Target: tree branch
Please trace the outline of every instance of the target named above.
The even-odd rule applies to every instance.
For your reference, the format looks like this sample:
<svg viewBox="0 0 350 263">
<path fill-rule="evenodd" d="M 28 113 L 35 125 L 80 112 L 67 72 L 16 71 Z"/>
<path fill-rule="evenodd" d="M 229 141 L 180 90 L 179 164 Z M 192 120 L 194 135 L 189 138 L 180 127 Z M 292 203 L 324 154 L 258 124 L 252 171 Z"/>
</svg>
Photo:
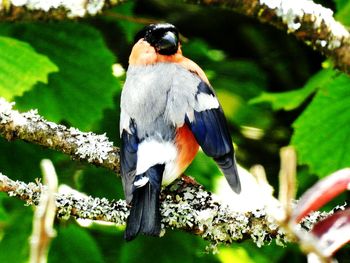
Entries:
<svg viewBox="0 0 350 263">
<path fill-rule="evenodd" d="M 277 244 L 283 244 L 289 241 L 282 231 L 280 231 L 277 224 L 267 215 L 265 210 L 257 210 L 245 213 L 232 212 L 227 206 L 222 205 L 217 201 L 215 201 L 215 195 L 208 192 L 200 185 L 183 178 L 164 190 L 161 197 L 162 201 L 161 205 L 162 223 L 162 228 L 181 229 L 199 235 L 215 244 L 224 243 L 230 244 L 235 241 L 241 241 L 245 239 L 251 239 L 259 246 L 274 239 L 276 240 Z M 71 217 L 83 219 L 99 220 L 114 223 L 118 225 L 124 225 L 129 212 L 129 209 L 124 200 L 110 201 L 104 198 L 83 197 L 70 194 L 64 194 L 60 193 L 56 195 L 57 217 L 65 219 Z M 26 183 L 12 180 L 0 173 L 0 191 L 5 192 L 10 196 L 16 197 L 24 201 L 29 205 L 38 205 L 41 194 L 46 192 L 47 188 L 39 183 Z M 304 222 L 304 226 L 310 226 L 330 213 L 321 212 L 316 212 Z"/>
<path fill-rule="evenodd" d="M 70 128 L 50 122 L 38 115 L 36 110 L 32 110 L 24 113 L 20 113 L 12 109 L 14 104 L 8 102 L 3 98 L 0 97 L 0 135 L 4 137 L 8 140 L 20 139 L 62 152 L 70 156 L 74 159 L 86 161 L 92 164 L 105 167 L 118 173 L 120 164 L 119 149 L 113 146 L 113 143 L 109 141 L 105 134 L 97 135 L 91 132 L 82 132 L 74 128 Z"/>
<path fill-rule="evenodd" d="M 299 39 L 333 60 L 336 68 L 350 74 L 350 33 L 343 25 L 335 20 L 333 16 L 333 11 L 309 0 L 297 0 L 293 1 L 283 0 L 183 0 L 188 3 L 201 4 L 207 6 L 218 6 L 224 8 L 230 9 L 238 13 L 257 19 L 263 23 L 267 23 L 294 35 Z M 59 1 L 35 0 L 4 0 L 0 2 L 0 19 L 14 21 L 14 20 L 63 19 L 89 16 L 93 16 L 111 7 L 120 4 L 126 0 L 91 0 L 79 1 L 65 0 Z"/>
<path fill-rule="evenodd" d="M 190 185 L 182 180 L 162 193 L 162 204 L 163 224 L 167 227 L 184 229 L 197 234 L 216 243 L 225 242 L 230 243 L 235 240 L 239 240 L 250 237 L 261 245 L 264 240 L 268 240 L 273 237 L 283 240 L 283 234 L 278 233 L 277 225 L 268 220 L 264 211 L 256 211 L 245 214 L 234 213 L 213 200 L 211 193 L 207 192 L 198 184 Z M 83 160 L 96 165 L 100 165 L 115 171 L 119 171 L 119 150 L 103 135 L 98 135 L 91 133 L 83 133 L 74 128 L 70 128 L 47 121 L 40 116 L 33 110 L 22 114 L 12 109 L 13 105 L 0 97 L 0 134 L 9 140 L 20 139 L 60 151 L 69 155 L 74 159 Z M 103 198 L 101 199 L 89 197 L 84 199 L 71 195 L 58 194 L 56 198 L 57 212 L 58 217 L 65 218 L 72 216 L 78 218 L 107 221 L 123 225 L 128 215 L 128 208 L 125 202 L 121 200 L 110 202 Z M 38 205 L 41 193 L 47 190 L 40 184 L 15 182 L 3 175 L 0 178 L 0 191 L 6 192 L 11 196 L 15 196 L 31 205 Z"/>
<path fill-rule="evenodd" d="M 243 213 L 234 212 L 228 207 L 221 204 L 216 200 L 216 196 L 206 191 L 202 186 L 187 178 L 183 178 L 162 191 L 161 198 L 161 209 L 163 229 L 168 228 L 178 228 L 199 235 L 215 244 L 224 243 L 229 243 L 246 239 L 251 239 L 259 246 L 274 239 L 279 244 L 287 243 L 288 239 L 264 209 L 255 210 Z M 91 133 L 84 133 L 74 129 L 46 121 L 33 110 L 22 114 L 12 109 L 13 105 L 0 97 L 0 134 L 8 139 L 21 139 L 60 151 L 69 155 L 75 159 L 84 160 L 93 164 L 103 166 L 114 171 L 119 171 L 119 150 L 110 143 L 105 135 L 98 135 Z M 129 212 L 129 208 L 124 200 L 110 201 L 104 198 L 82 197 L 81 195 L 60 193 L 55 196 L 58 218 L 65 218 L 73 217 L 83 219 L 100 220 L 120 225 L 124 225 Z M 0 192 L 7 192 L 9 196 L 14 196 L 24 201 L 29 205 L 39 205 L 40 195 L 48 190 L 38 182 L 26 184 L 20 181 L 14 181 L 0 173 Z M 322 212 L 315 212 L 306 219 L 302 224 L 304 228 L 311 229 L 312 225 L 330 214 Z"/>
<path fill-rule="evenodd" d="M 89 16 L 93 16 L 100 13 L 105 10 L 124 2 L 124 0 L 85 0 L 81 1 L 69 0 L 52 1 L 48 0 L 2 0 L 0 3 L 0 19 L 4 21 L 27 20 L 39 20 L 52 19 L 61 20 L 69 18 L 77 18 Z"/>
<path fill-rule="evenodd" d="M 350 75 L 350 33 L 343 25 L 334 19 L 332 10 L 324 7 L 309 0 L 296 0 L 292 1 L 284 0 L 184 0 L 188 3 L 200 4 L 208 6 L 217 6 L 230 9 L 236 12 L 259 20 L 260 22 L 267 23 L 294 35 L 299 39 L 333 60 L 336 67 Z"/>
</svg>

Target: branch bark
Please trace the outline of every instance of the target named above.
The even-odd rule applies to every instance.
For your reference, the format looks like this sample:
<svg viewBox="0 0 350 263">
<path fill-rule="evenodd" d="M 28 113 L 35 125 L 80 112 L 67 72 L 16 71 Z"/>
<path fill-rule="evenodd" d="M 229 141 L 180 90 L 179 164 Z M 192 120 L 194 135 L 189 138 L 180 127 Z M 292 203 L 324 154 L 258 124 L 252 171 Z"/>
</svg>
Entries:
<svg viewBox="0 0 350 263">
<path fill-rule="evenodd" d="M 332 10 L 324 7 L 309 0 L 297 0 L 293 1 L 283 0 L 184 0 L 185 2 L 207 6 L 215 6 L 230 9 L 236 12 L 259 20 L 260 22 L 269 24 L 288 33 L 292 34 L 305 43 L 333 60 L 336 68 L 337 68 L 350 75 L 350 33 L 343 25 L 334 19 Z M 4 0 L 0 2 L 0 20 L 24 20 L 53 19 L 62 20 L 68 18 L 76 18 L 96 15 L 109 8 L 125 1 L 126 0 L 91 0 L 79 1 L 65 0 L 61 1 L 31 0 Z"/>
<path fill-rule="evenodd" d="M 292 1 L 284 0 L 184 0 L 189 3 L 200 4 L 207 6 L 215 6 L 230 9 L 236 12 L 259 20 L 260 22 L 269 24 L 288 33 L 293 34 L 298 39 L 309 45 L 334 61 L 335 67 L 350 75 L 350 33 L 343 25 L 334 19 L 332 10 L 324 7 L 309 0 L 296 0 Z"/>
<path fill-rule="evenodd" d="M 254 210 L 243 213 L 234 212 L 227 206 L 222 205 L 212 193 L 208 192 L 193 180 L 184 177 L 162 191 L 161 198 L 161 209 L 163 229 L 168 228 L 175 228 L 184 230 L 201 236 L 215 245 L 221 243 L 230 243 L 247 239 L 251 239 L 259 246 L 274 239 L 279 245 L 289 241 L 265 209 Z M 92 164 L 102 166 L 117 172 L 119 168 L 119 150 L 110 143 L 105 135 L 98 135 L 91 133 L 83 133 L 74 128 L 68 128 L 45 120 L 34 111 L 22 113 L 12 109 L 13 105 L 0 97 L 0 134 L 9 140 L 20 139 L 54 149 L 70 155 L 73 159 L 84 160 Z M 120 225 L 124 225 L 129 212 L 129 208 L 124 200 L 110 201 L 104 198 L 82 197 L 81 195 L 60 193 L 55 196 L 58 217 L 65 219 L 71 217 L 111 222 Z M 5 192 L 24 201 L 30 205 L 38 205 L 41 195 L 47 192 L 47 188 L 39 183 L 26 183 L 12 180 L 0 173 L 0 191 Z M 310 230 L 313 224 L 330 214 L 323 212 L 315 212 L 302 222 L 302 226 Z"/>
<path fill-rule="evenodd" d="M 97 166 L 105 167 L 118 173 L 120 162 L 119 149 L 113 146 L 113 143 L 109 141 L 105 134 L 99 135 L 89 132 L 82 132 L 74 128 L 68 128 L 63 125 L 59 125 L 48 121 L 38 115 L 36 110 L 32 110 L 21 114 L 17 110 L 13 110 L 14 103 L 8 103 L 5 99 L 0 97 L 0 135 L 9 140 L 19 139 L 33 143 L 65 153 L 75 160 L 79 160 L 86 161 Z"/>
<path fill-rule="evenodd" d="M 169 187 L 164 190 L 161 197 L 162 201 L 161 205 L 162 223 L 162 228 L 180 229 L 200 236 L 216 245 L 216 244 L 225 243 L 229 244 L 236 241 L 241 241 L 245 239 L 251 239 L 259 246 L 269 242 L 274 239 L 279 244 L 284 244 L 290 241 L 267 214 L 265 210 L 257 210 L 244 213 L 232 212 L 229 207 L 220 204 L 212 193 L 205 191 L 202 186 L 186 178 L 182 178 Z M 124 200 L 110 201 L 104 198 L 83 197 L 72 194 L 64 194 L 60 193 L 55 196 L 58 217 L 64 219 L 71 217 L 83 219 L 99 220 L 114 223 L 118 225 L 124 225 L 129 212 L 129 208 Z M 39 183 L 31 183 L 27 184 L 20 181 L 14 181 L 5 176 L 0 173 L 0 191 L 5 192 L 10 196 L 16 197 L 24 201 L 29 205 L 38 205 L 41 195 L 47 191 L 46 187 Z M 323 212 L 317 212 L 306 219 L 303 223 L 307 228 L 311 227 L 314 223 L 330 214 Z"/>
<path fill-rule="evenodd" d="M 254 211 L 244 214 L 234 213 L 214 200 L 212 194 L 206 191 L 199 184 L 188 184 L 183 179 L 169 189 L 162 192 L 162 207 L 163 223 L 165 227 L 178 228 L 200 235 L 214 243 L 229 243 L 247 238 L 251 238 L 261 245 L 264 241 L 273 238 L 284 240 L 283 234 L 278 232 L 278 226 L 267 218 L 265 211 Z M 103 166 L 119 173 L 119 149 L 113 146 L 104 135 L 98 135 L 91 133 L 84 133 L 74 128 L 70 128 L 47 121 L 38 115 L 36 111 L 21 113 L 13 109 L 13 104 L 0 97 L 0 134 L 9 140 L 20 139 L 69 154 L 73 159 L 84 160 L 95 165 Z M 110 202 L 106 199 L 88 197 L 83 199 L 72 195 L 57 194 L 56 198 L 57 214 L 59 218 L 67 218 L 71 216 L 84 219 L 100 220 L 124 225 L 128 214 L 128 208 L 124 200 Z M 40 184 L 17 182 L 13 181 L 2 174 L 0 180 L 0 191 L 6 192 L 11 196 L 15 196 L 31 205 L 38 205 L 41 193 L 47 189 Z"/>
<path fill-rule="evenodd" d="M 105 10 L 124 2 L 124 0 L 84 0 L 82 1 L 68 0 L 7 0 L 2 0 L 0 3 L 0 19 L 4 21 L 31 20 L 45 20 L 50 19 L 63 20 L 69 18 L 78 18 L 92 16 L 100 13 Z"/>
</svg>

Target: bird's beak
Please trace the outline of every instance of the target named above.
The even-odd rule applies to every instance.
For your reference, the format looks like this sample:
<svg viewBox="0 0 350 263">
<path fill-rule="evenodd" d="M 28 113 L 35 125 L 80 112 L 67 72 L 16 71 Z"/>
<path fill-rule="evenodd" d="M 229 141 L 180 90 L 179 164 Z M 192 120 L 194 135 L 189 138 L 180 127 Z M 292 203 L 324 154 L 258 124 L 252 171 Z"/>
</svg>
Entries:
<svg viewBox="0 0 350 263">
<path fill-rule="evenodd" d="M 178 37 L 172 32 L 166 32 L 159 42 L 156 45 L 156 49 L 158 53 L 165 55 L 169 55 L 174 54 L 177 52 L 178 46 Z"/>
</svg>

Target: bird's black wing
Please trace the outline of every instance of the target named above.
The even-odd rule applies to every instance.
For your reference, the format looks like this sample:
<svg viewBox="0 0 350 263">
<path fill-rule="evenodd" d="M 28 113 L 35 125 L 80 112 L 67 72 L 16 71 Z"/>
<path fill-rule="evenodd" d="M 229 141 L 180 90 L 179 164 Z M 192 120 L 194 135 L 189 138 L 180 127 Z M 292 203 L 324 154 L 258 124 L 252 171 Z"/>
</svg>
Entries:
<svg viewBox="0 0 350 263">
<path fill-rule="evenodd" d="M 234 154 L 234 151 L 231 138 L 225 116 L 220 105 L 216 108 L 210 108 L 208 104 L 208 109 L 206 109 L 199 111 L 194 110 L 194 117 L 191 121 L 187 115 L 185 121 L 190 128 L 198 143 L 206 154 L 214 159 L 223 172 L 227 180 L 231 187 L 235 192 L 239 193 L 241 189 L 240 181 L 238 175 Z M 203 81 L 198 85 L 198 89 L 195 100 L 200 100 L 200 94 L 203 93 L 215 97 L 216 95 L 208 84 Z"/>
<path fill-rule="evenodd" d="M 132 199 L 133 188 L 133 184 L 136 176 L 137 154 L 138 147 L 139 143 L 139 140 L 137 136 L 136 124 L 132 119 L 130 122 L 129 131 L 123 130 L 121 137 L 122 140 L 120 152 L 121 168 L 121 174 L 124 192 L 127 203 L 130 203 Z"/>
</svg>

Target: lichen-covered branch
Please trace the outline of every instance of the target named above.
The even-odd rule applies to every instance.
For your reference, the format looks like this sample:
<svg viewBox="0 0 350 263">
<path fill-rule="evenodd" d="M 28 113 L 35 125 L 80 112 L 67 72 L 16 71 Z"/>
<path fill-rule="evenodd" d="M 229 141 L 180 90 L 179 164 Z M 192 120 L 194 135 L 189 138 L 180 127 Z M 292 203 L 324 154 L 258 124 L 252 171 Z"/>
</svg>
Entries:
<svg viewBox="0 0 350 263">
<path fill-rule="evenodd" d="M 287 0 L 184 0 L 185 2 L 210 6 L 217 6 L 230 9 L 244 15 L 255 18 L 264 23 L 267 23 L 294 35 L 299 39 L 333 60 L 336 67 L 350 75 L 350 35 L 348 30 L 341 24 L 334 19 L 332 10 L 324 7 L 309 0 L 295 0 L 291 1 Z M 126 0 L 84 0 L 80 1 L 66 0 L 0 0 L 0 20 L 15 20 L 60 19 L 82 17 L 95 15 L 106 9 L 124 2 Z"/>
<path fill-rule="evenodd" d="M 279 244 L 289 242 L 287 238 L 264 208 L 243 213 L 234 212 L 228 207 L 219 203 L 213 194 L 204 190 L 204 188 L 191 180 L 181 179 L 161 192 L 161 209 L 163 229 L 168 228 L 182 229 L 201 236 L 214 244 L 223 243 L 229 243 L 246 239 L 252 239 L 259 246 L 273 239 Z M 22 114 L 12 109 L 13 104 L 0 97 L 0 134 L 9 140 L 17 138 L 39 144 L 68 154 L 74 158 L 102 166 L 115 171 L 119 171 L 119 150 L 110 143 L 105 135 L 96 135 L 92 133 L 84 133 L 74 129 L 46 121 L 33 110 Z M 104 198 L 83 197 L 72 194 L 61 194 L 55 195 L 55 200 L 57 209 L 56 213 L 59 218 L 67 218 L 72 217 L 84 219 L 99 220 L 110 222 L 120 225 L 124 225 L 129 212 L 125 200 L 109 201 Z M 19 198 L 30 205 L 38 205 L 43 192 L 48 190 L 39 183 L 26 183 L 12 180 L 0 173 L 0 191 Z M 326 213 L 315 212 L 301 223 L 304 228 L 310 229 L 313 224 L 326 216 Z"/>
<path fill-rule="evenodd" d="M 278 232 L 277 225 L 267 218 L 265 211 L 254 211 L 244 214 L 234 213 L 214 200 L 212 194 L 206 191 L 199 184 L 191 184 L 183 180 L 162 192 L 162 207 L 163 223 L 165 227 L 184 229 L 200 235 L 216 243 L 223 242 L 230 243 L 235 240 L 241 240 L 247 238 L 252 238 L 260 245 L 274 236 L 278 240 L 284 240 L 283 234 Z M 81 132 L 73 128 L 68 128 L 45 120 L 34 111 L 22 113 L 12 109 L 13 105 L 0 97 L 0 134 L 9 140 L 20 139 L 35 143 L 69 154 L 73 158 L 104 166 L 115 171 L 119 170 L 119 152 L 105 136 Z M 123 200 L 109 202 L 108 200 L 89 197 L 83 198 L 70 195 L 59 194 L 56 196 L 57 216 L 63 218 L 72 216 L 78 218 L 107 221 L 123 225 L 128 215 L 128 207 Z M 42 191 L 47 191 L 41 184 L 15 182 L 3 175 L 0 178 L 0 191 L 6 192 L 11 196 L 15 196 L 32 205 L 38 205 Z"/>
<path fill-rule="evenodd" d="M 350 72 L 350 33 L 345 27 L 334 19 L 332 10 L 326 8 L 319 4 L 317 4 L 310 0 L 295 0 L 291 1 L 287 0 L 184 0 L 190 3 L 221 7 L 226 8 L 247 16 L 255 18 L 264 23 L 267 23 L 294 35 L 300 40 L 304 42 L 328 57 L 332 58 L 337 68 L 349 74 Z"/>
<path fill-rule="evenodd" d="M 162 192 L 162 202 L 161 206 L 162 222 L 164 228 L 171 228 L 182 229 L 202 236 L 202 237 L 215 243 L 231 243 L 234 241 L 250 238 L 254 240 L 258 245 L 262 245 L 266 241 L 273 239 L 283 243 L 288 241 L 283 234 L 278 230 L 278 226 L 267 217 L 265 211 L 254 211 L 247 213 L 239 213 L 233 212 L 227 207 L 223 206 L 217 202 L 212 194 L 204 190 L 203 187 L 197 184 L 188 184 L 187 180 L 182 179 L 177 181 L 176 183 Z M 124 200 L 110 201 L 104 198 L 103 199 L 90 197 L 83 198 L 72 195 L 56 194 L 57 217 L 62 218 L 67 218 L 72 217 L 84 219 L 100 220 L 115 223 L 119 225 L 124 225 L 129 212 L 128 206 Z M 48 189 L 39 183 L 32 183 L 26 184 L 19 181 L 14 181 L 5 176 L 0 173 L 0 191 L 7 192 L 9 196 L 13 196 L 19 198 L 30 205 L 38 205 L 41 194 Z"/>
<path fill-rule="evenodd" d="M 185 178 L 182 178 L 169 187 L 163 190 L 161 197 L 162 201 L 161 205 L 162 223 L 162 228 L 181 229 L 199 235 L 215 244 L 224 243 L 231 243 L 235 241 L 241 241 L 245 239 L 251 239 L 259 246 L 274 239 L 279 244 L 283 244 L 290 241 L 288 239 L 273 220 L 267 215 L 265 210 L 257 210 L 244 213 L 232 212 L 230 208 L 221 204 L 215 200 L 215 195 L 206 191 L 201 185 L 191 182 Z M 56 194 L 57 217 L 65 219 L 72 217 L 83 219 L 100 220 L 117 224 L 118 225 L 124 225 L 129 212 L 129 208 L 124 200 L 110 201 L 104 198 L 83 197 L 70 194 Z M 38 205 L 41 194 L 48 189 L 39 183 L 31 183 L 27 184 L 20 181 L 14 181 L 5 176 L 0 173 L 0 191 L 5 192 L 10 196 L 16 197 L 24 201 L 29 205 Z M 313 213 L 303 221 L 301 226 L 308 230 L 319 220 L 326 217 L 330 213 L 322 212 Z"/>
<path fill-rule="evenodd" d="M 74 159 L 83 160 L 98 166 L 102 166 L 119 173 L 119 149 L 113 146 L 113 143 L 109 141 L 105 134 L 99 135 L 89 132 L 82 132 L 74 128 L 68 128 L 63 125 L 59 125 L 48 121 L 38 115 L 36 110 L 31 110 L 24 113 L 20 113 L 12 108 L 15 103 L 10 103 L 0 97 L 0 135 L 9 140 L 19 139 L 38 144 L 67 154 Z"/>
<path fill-rule="evenodd" d="M 20 20 L 32 20 L 55 19 L 60 20 L 68 18 L 77 18 L 95 15 L 106 9 L 124 2 L 123 0 L 82 0 L 78 1 L 74 0 L 0 0 L 0 19 L 9 21 Z"/>
</svg>

